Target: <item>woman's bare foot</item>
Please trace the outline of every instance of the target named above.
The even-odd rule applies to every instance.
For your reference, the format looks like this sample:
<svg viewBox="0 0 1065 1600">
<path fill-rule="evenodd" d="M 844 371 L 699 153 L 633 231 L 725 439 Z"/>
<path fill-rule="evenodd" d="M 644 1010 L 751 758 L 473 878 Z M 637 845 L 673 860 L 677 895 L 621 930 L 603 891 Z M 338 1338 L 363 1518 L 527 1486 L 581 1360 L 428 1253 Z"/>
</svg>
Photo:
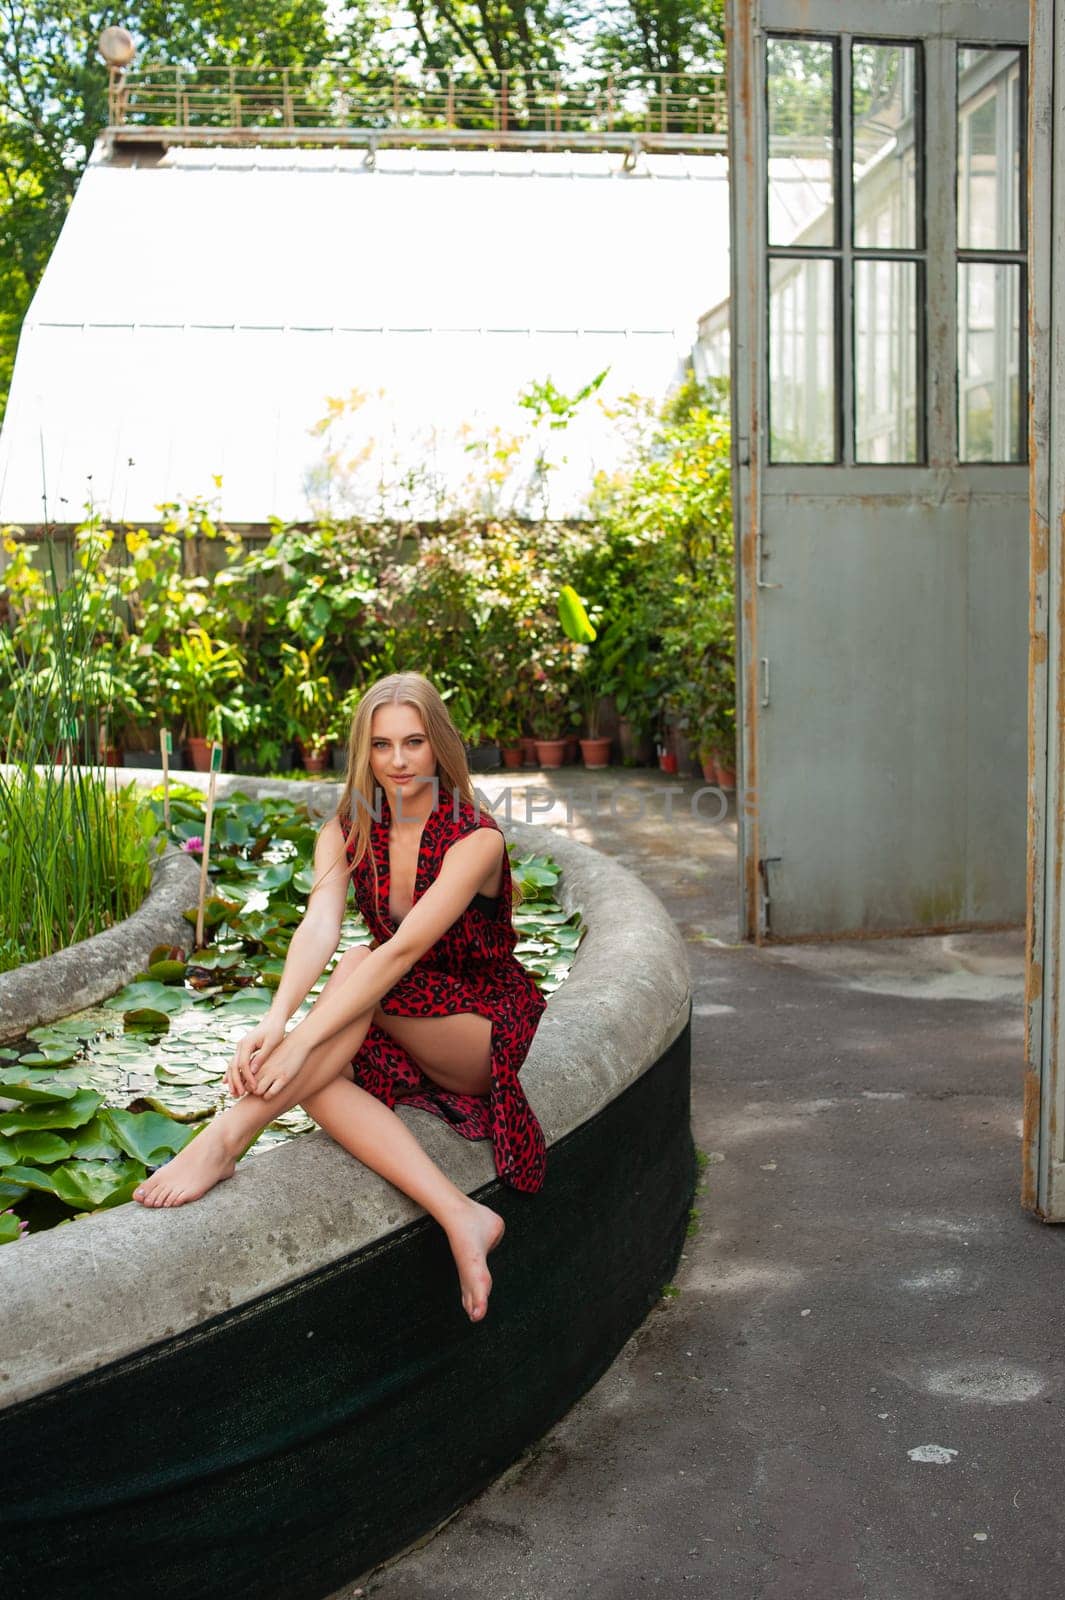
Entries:
<svg viewBox="0 0 1065 1600">
<path fill-rule="evenodd" d="M 488 1207 L 471 1200 L 446 1231 L 459 1274 L 463 1307 L 471 1321 L 483 1320 L 493 1279 L 487 1267 L 486 1256 L 502 1239 L 505 1229 L 504 1219 Z"/>
<path fill-rule="evenodd" d="M 166 1163 L 133 1191 L 132 1198 L 142 1204 L 152 1206 L 176 1206 L 199 1198 L 218 1182 L 233 1177 L 236 1165 L 236 1156 L 232 1153 L 224 1130 L 220 1125 L 221 1113 L 186 1145 L 176 1156 Z"/>
</svg>

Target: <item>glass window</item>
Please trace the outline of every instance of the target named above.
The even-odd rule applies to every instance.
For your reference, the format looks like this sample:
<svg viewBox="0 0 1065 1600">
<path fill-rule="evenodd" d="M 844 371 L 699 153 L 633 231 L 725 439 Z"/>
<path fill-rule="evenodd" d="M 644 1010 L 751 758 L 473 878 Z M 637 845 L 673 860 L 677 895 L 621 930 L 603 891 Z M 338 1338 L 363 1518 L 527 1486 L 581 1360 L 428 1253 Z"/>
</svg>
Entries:
<svg viewBox="0 0 1065 1600">
<path fill-rule="evenodd" d="M 768 238 L 771 245 L 833 246 L 836 242 L 835 117 L 835 47 L 828 41 L 771 37 L 767 42 L 768 191 Z"/>
<path fill-rule="evenodd" d="M 837 405 L 835 348 L 836 267 L 832 259 L 790 258 L 770 262 L 769 348 L 770 352 L 769 410 L 771 462 L 805 463 L 830 462 L 837 460 Z"/>
<path fill-rule="evenodd" d="M 1023 269 L 1020 263 L 960 262 L 958 274 L 959 424 L 959 456 L 962 461 L 1020 462 L 1025 456 L 1021 409 L 1022 382 L 1020 309 L 1022 300 Z"/>
<path fill-rule="evenodd" d="M 852 47 L 852 135 L 853 231 L 855 247 L 913 249 L 918 245 L 916 86 L 917 54 L 916 46 L 857 42 Z"/>
<path fill-rule="evenodd" d="M 860 462 L 916 462 L 920 457 L 918 419 L 918 352 L 917 347 L 918 263 L 911 261 L 864 259 L 855 262 L 855 459 Z"/>
<path fill-rule="evenodd" d="M 958 49 L 958 246 L 964 250 L 1018 250 L 1023 248 L 1021 210 L 1021 52 L 1016 49 Z"/>
</svg>

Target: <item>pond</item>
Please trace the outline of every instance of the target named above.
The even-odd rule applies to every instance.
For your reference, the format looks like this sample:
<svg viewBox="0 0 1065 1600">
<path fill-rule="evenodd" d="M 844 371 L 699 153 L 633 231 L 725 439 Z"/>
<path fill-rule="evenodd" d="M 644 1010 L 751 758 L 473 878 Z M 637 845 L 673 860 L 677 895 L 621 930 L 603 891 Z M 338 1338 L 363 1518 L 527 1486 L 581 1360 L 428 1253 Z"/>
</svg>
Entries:
<svg viewBox="0 0 1065 1600">
<path fill-rule="evenodd" d="M 222 1078 L 238 1038 L 267 1011 L 312 882 L 310 866 L 318 828 L 305 803 L 279 798 L 251 799 L 238 791 L 215 803 L 205 917 L 207 945 L 185 960 L 179 948 L 156 948 L 144 972 L 107 1002 L 40 1028 L 0 1050 L 0 1208 L 0 1243 L 127 1201 L 139 1181 L 192 1137 L 198 1124 L 226 1102 Z M 513 874 L 525 897 L 513 917 L 519 940 L 514 953 L 547 994 L 564 981 L 585 928 L 578 910 L 567 914 L 554 896 L 561 872 L 548 855 L 517 856 L 508 845 Z M 204 798 L 195 788 L 170 785 L 170 834 L 175 843 L 198 855 L 204 831 Z M 298 1106 L 270 1123 L 248 1154 L 256 1154 L 315 1126 Z M 337 954 L 371 938 L 359 914 L 346 917 Z M 303 1016 L 333 968 L 332 960 L 295 1016 Z M 156 788 L 150 801 L 163 821 L 162 789 Z"/>
</svg>

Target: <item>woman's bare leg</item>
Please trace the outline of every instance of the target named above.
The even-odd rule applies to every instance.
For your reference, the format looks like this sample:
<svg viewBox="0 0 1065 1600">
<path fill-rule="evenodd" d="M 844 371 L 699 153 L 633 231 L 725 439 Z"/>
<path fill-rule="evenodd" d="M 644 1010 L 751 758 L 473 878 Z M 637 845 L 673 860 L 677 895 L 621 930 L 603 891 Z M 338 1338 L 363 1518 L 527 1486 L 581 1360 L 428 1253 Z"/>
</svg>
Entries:
<svg viewBox="0 0 1065 1600">
<path fill-rule="evenodd" d="M 473 1322 L 484 1318 L 492 1280 L 485 1257 L 502 1239 L 505 1225 L 498 1213 L 468 1197 L 434 1164 L 405 1124 L 387 1107 L 342 1075 L 302 1102 L 305 1110 L 338 1144 L 420 1203 L 444 1228 L 458 1270 L 463 1308 Z"/>
<path fill-rule="evenodd" d="M 214 1118 L 190 1144 L 135 1191 L 133 1197 L 148 1205 L 165 1206 L 187 1203 L 234 1174 L 238 1158 L 268 1123 L 299 1103 L 338 1143 L 424 1207 L 444 1227 L 459 1271 L 463 1305 L 472 1321 L 483 1318 L 492 1281 L 484 1258 L 503 1236 L 503 1219 L 465 1194 L 433 1163 L 411 1132 L 390 1109 L 347 1078 L 351 1060 L 364 1041 L 373 1013 L 363 1013 L 325 1043 L 315 1047 L 287 1088 L 268 1100 L 248 1093 Z"/>
</svg>

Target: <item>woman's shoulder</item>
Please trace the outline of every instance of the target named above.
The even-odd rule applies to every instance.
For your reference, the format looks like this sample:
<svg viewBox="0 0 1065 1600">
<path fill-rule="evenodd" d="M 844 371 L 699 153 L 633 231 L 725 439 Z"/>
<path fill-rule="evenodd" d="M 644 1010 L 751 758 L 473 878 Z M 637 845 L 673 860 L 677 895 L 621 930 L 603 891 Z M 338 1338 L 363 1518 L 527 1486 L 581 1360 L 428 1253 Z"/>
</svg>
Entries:
<svg viewBox="0 0 1065 1600">
<path fill-rule="evenodd" d="M 461 799 L 458 806 L 451 809 L 458 832 L 463 835 L 480 828 L 487 828 L 501 832 L 497 821 L 490 811 L 483 809 L 480 805 Z"/>
</svg>

